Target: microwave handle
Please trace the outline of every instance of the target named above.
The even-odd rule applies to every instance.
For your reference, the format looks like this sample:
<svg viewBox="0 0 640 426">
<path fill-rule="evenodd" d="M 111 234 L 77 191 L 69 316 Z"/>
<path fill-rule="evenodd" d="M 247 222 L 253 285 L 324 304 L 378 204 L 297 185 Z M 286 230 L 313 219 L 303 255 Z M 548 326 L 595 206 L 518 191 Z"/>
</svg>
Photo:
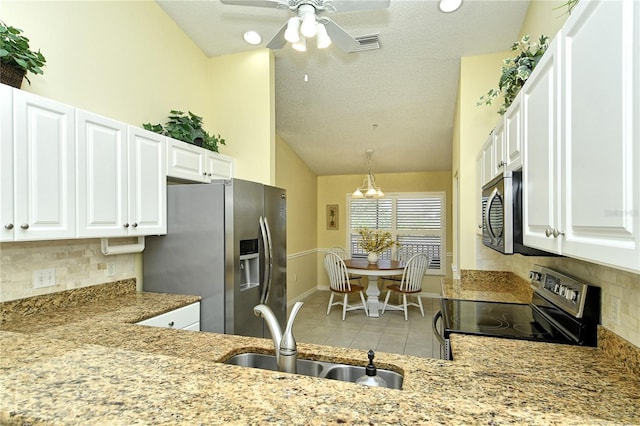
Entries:
<svg viewBox="0 0 640 426">
<path fill-rule="evenodd" d="M 498 239 L 492 229 L 489 218 L 490 214 L 490 210 L 493 202 L 498 195 L 498 189 L 494 188 L 487 200 L 485 211 L 484 220 L 485 229 L 486 229 L 493 243 L 496 244 Z"/>
</svg>

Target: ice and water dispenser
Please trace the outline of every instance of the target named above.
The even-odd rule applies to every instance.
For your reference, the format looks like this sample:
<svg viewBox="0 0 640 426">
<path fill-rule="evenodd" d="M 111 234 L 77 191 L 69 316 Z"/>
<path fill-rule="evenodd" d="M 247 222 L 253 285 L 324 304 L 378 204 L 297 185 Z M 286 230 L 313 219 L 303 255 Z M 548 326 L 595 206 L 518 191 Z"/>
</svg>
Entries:
<svg viewBox="0 0 640 426">
<path fill-rule="evenodd" d="M 259 278 L 259 246 L 258 239 L 252 239 L 248 240 L 240 240 L 240 291 L 244 291 L 256 287 L 260 285 Z"/>
</svg>

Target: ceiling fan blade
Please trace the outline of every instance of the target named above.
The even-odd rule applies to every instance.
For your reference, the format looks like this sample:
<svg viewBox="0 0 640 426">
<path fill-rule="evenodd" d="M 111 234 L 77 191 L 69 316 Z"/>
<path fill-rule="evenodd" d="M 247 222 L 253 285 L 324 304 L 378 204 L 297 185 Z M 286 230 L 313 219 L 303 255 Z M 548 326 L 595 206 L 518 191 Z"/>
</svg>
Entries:
<svg viewBox="0 0 640 426">
<path fill-rule="evenodd" d="M 391 0 L 325 0 L 324 4 L 327 9 L 333 9 L 337 12 L 345 12 L 367 10 L 381 9 L 388 8 Z"/>
<path fill-rule="evenodd" d="M 248 6 L 274 8 L 288 7 L 288 4 L 275 0 L 218 0 L 223 4 L 229 5 Z"/>
<path fill-rule="evenodd" d="M 322 21 L 325 25 L 328 34 L 331 39 L 332 43 L 336 45 L 339 49 L 346 53 L 354 52 L 359 50 L 360 44 L 357 40 L 337 24 L 333 21 L 327 18 L 323 18 Z"/>
<path fill-rule="evenodd" d="M 270 49 L 281 49 L 286 44 L 286 40 L 285 39 L 284 34 L 287 28 L 287 24 L 286 22 L 266 46 L 266 47 Z"/>
</svg>

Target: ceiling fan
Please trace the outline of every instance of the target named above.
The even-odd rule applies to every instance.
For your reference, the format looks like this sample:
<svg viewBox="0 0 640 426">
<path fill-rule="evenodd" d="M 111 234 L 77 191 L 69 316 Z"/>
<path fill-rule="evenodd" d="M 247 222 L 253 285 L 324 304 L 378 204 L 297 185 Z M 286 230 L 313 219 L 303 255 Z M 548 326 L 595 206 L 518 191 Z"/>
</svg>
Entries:
<svg viewBox="0 0 640 426">
<path fill-rule="evenodd" d="M 220 0 L 221 4 L 282 9 L 288 9 L 296 14 L 287 21 L 267 45 L 271 49 L 280 49 L 288 42 L 292 43 L 293 48 L 300 51 L 306 51 L 306 39 L 316 37 L 317 48 L 325 48 L 334 43 L 342 52 L 349 53 L 359 50 L 360 42 L 328 17 L 322 15 L 326 12 L 347 12 L 388 8 L 390 0 Z"/>
</svg>

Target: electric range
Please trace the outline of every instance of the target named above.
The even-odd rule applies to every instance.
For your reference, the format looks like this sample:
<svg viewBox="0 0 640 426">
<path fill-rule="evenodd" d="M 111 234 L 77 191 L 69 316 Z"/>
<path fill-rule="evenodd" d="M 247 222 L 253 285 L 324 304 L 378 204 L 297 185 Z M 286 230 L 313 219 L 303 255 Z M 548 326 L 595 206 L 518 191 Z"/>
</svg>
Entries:
<svg viewBox="0 0 640 426">
<path fill-rule="evenodd" d="M 597 346 L 597 326 L 600 314 L 600 289 L 570 276 L 536 264 L 530 275 L 533 292 L 532 303 L 526 304 L 465 300 L 444 298 L 441 302 L 441 310 L 434 316 L 433 323 L 434 331 L 442 346 L 444 359 L 453 359 L 449 338 L 452 333 L 546 342 L 573 345 Z M 438 322 L 442 318 L 442 330 L 438 330 Z"/>
</svg>

